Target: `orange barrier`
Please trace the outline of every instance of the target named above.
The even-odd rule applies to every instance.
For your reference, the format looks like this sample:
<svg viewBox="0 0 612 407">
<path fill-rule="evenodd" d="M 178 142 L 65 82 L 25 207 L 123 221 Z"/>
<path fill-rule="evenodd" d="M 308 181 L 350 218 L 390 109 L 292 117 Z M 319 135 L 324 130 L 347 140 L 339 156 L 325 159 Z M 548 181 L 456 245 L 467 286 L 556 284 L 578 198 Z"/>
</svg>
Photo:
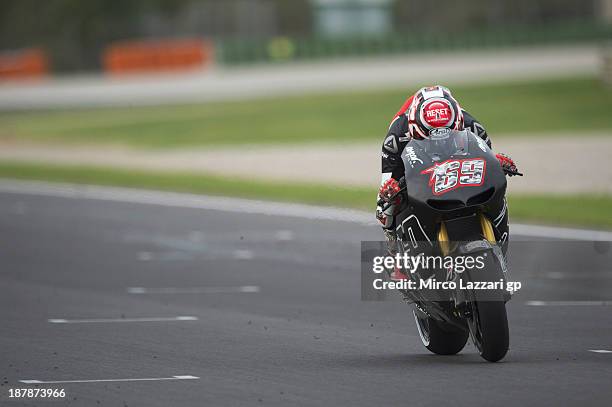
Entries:
<svg viewBox="0 0 612 407">
<path fill-rule="evenodd" d="M 102 59 L 105 72 L 114 73 L 121 73 L 177 70 L 209 66 L 212 62 L 214 51 L 213 44 L 205 40 L 193 39 L 187 40 L 132 41 L 115 43 L 105 49 Z"/>
<path fill-rule="evenodd" d="M 46 52 L 41 49 L 34 48 L 17 51 L 0 52 L 0 80 L 20 79 L 39 78 L 45 76 L 49 73 L 49 60 Z"/>
</svg>

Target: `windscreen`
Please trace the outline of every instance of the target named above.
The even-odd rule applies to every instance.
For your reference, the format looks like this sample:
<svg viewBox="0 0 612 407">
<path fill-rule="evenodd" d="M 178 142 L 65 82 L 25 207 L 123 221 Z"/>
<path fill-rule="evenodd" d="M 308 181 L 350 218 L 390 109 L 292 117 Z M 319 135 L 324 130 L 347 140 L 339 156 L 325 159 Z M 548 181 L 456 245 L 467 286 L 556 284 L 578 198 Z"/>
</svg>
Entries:
<svg viewBox="0 0 612 407">
<path fill-rule="evenodd" d="M 468 154 L 468 131 L 462 131 L 448 130 L 444 129 L 444 131 L 433 131 L 428 139 L 420 140 L 415 139 L 411 141 L 433 158 L 435 156 L 442 158 L 453 156 L 463 156 Z"/>
</svg>

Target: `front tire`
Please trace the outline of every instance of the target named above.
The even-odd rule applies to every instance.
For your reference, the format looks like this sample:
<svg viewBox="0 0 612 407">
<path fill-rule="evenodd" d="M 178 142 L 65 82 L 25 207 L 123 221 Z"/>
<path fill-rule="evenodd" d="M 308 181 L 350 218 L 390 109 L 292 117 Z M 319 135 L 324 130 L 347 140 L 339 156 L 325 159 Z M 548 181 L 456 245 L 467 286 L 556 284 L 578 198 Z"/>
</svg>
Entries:
<svg viewBox="0 0 612 407">
<path fill-rule="evenodd" d="M 423 345 L 431 352 L 440 355 L 453 355 L 458 353 L 465 347 L 469 334 L 467 331 L 463 331 L 429 317 L 423 318 L 418 316 L 415 310 L 413 313 L 417 327 Z"/>
<path fill-rule="evenodd" d="M 478 350 L 481 357 L 490 362 L 497 362 L 504 358 L 509 348 L 509 333 L 506 308 L 504 301 L 475 301 L 470 303 L 471 315 L 468 319 L 468 323 L 474 344 Z"/>
</svg>

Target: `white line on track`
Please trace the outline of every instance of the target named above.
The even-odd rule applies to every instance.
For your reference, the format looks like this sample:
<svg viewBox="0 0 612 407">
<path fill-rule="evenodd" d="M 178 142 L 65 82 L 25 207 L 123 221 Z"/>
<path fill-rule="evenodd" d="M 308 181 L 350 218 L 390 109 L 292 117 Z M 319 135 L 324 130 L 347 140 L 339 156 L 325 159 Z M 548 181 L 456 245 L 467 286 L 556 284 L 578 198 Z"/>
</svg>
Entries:
<svg viewBox="0 0 612 407">
<path fill-rule="evenodd" d="M 224 287 L 218 286 L 220 287 L 187 287 L 183 288 L 175 287 L 151 288 L 139 287 L 129 287 L 126 291 L 130 294 L 212 294 L 235 293 L 256 293 L 260 292 L 260 286 L 228 286 Z"/>
<path fill-rule="evenodd" d="M 194 380 L 199 379 L 199 377 L 190 375 L 179 375 L 170 377 L 150 378 L 134 378 L 112 379 L 100 379 L 78 380 L 61 380 L 45 381 L 32 379 L 24 380 L 19 380 L 19 382 L 26 384 L 52 384 L 75 383 L 86 383 L 109 382 L 121 382 L 144 381 L 157 381 L 180 380 Z"/>
<path fill-rule="evenodd" d="M 138 260 L 143 261 L 149 261 L 153 259 L 153 254 L 152 252 L 144 251 L 140 251 L 142 252 L 138 252 L 137 256 Z"/>
<path fill-rule="evenodd" d="M 589 350 L 589 352 L 604 354 L 612 353 L 612 350 L 596 349 L 594 350 Z"/>
<path fill-rule="evenodd" d="M 239 250 L 234 250 L 232 254 L 232 255 L 234 259 L 243 260 L 249 260 L 253 259 L 254 255 L 254 254 L 251 250 L 241 249 Z"/>
<path fill-rule="evenodd" d="M 48 323 L 61 324 L 93 323 L 111 323 L 134 322 L 162 322 L 185 321 L 194 321 L 199 319 L 194 316 L 178 316 L 176 317 L 159 317 L 137 318 L 113 318 L 91 319 L 48 319 Z"/>
<path fill-rule="evenodd" d="M 294 235 L 293 231 L 289 230 L 280 230 L 275 233 L 275 236 L 276 240 L 281 241 L 290 241 L 294 240 Z"/>
<path fill-rule="evenodd" d="M 557 280 L 573 280 L 596 279 L 607 279 L 612 278 L 612 272 L 602 270 L 602 271 L 585 272 L 585 271 L 562 272 L 556 271 L 546 273 L 545 276 L 547 278 Z"/>
<path fill-rule="evenodd" d="M 5 179 L 0 181 L 0 192 L 69 198 L 74 199 L 85 199 L 177 207 L 213 210 L 226 212 L 256 214 L 280 217 L 293 217 L 309 219 L 351 222 L 369 225 L 377 224 L 372 213 L 348 209 L 287 203 L 270 202 L 254 200 L 206 196 L 190 194 L 111 187 L 38 182 L 34 181 L 18 181 Z M 612 232 L 591 230 L 516 224 L 511 224 L 512 234 L 521 236 L 576 240 L 599 241 L 612 241 Z"/>
<path fill-rule="evenodd" d="M 579 229 L 558 227 L 518 224 L 511 223 L 510 226 L 511 235 L 517 235 L 531 237 L 536 237 L 560 239 L 573 240 L 596 241 L 612 241 L 612 232 L 595 230 Z"/>
<path fill-rule="evenodd" d="M 608 306 L 612 305 L 612 301 L 543 301 L 536 300 L 532 301 L 527 301 L 525 304 L 529 306 Z"/>
</svg>

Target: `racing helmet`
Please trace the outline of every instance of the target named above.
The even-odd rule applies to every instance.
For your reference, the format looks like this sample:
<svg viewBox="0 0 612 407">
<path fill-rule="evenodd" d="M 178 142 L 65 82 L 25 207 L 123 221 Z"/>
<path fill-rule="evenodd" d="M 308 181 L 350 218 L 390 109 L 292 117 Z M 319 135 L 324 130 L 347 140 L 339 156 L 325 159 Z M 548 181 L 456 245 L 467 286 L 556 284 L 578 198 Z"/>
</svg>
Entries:
<svg viewBox="0 0 612 407">
<path fill-rule="evenodd" d="M 423 88 L 416 93 L 410 106 L 406 112 L 408 119 L 408 131 L 411 137 L 417 139 L 423 139 L 428 138 L 432 130 L 443 128 L 455 130 L 464 130 L 464 119 L 462 110 L 459 104 L 454 98 L 448 88 L 437 85 Z"/>
</svg>

